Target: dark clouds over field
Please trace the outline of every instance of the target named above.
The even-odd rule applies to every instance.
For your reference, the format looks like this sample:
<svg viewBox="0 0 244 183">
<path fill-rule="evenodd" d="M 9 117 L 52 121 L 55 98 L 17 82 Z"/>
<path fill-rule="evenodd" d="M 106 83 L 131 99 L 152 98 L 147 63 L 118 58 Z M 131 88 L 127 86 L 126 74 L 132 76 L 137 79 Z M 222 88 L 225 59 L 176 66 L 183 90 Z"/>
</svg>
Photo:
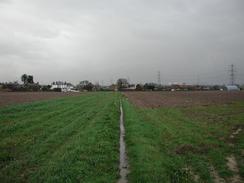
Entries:
<svg viewBox="0 0 244 183">
<path fill-rule="evenodd" d="M 244 84 L 244 44 L 244 0 L 238 0 L 146 0 L 54 0 L 0 0 L 0 81 L 10 81 L 17 80 L 22 73 L 34 74 L 36 80 L 42 83 L 48 83 L 55 80 L 64 80 L 74 82 L 85 79 L 109 83 L 120 77 L 129 77 L 131 81 L 138 82 L 157 81 L 156 72 L 160 69 L 163 83 L 173 82 L 228 83 L 228 66 L 233 63 L 237 70 L 237 81 Z"/>
</svg>

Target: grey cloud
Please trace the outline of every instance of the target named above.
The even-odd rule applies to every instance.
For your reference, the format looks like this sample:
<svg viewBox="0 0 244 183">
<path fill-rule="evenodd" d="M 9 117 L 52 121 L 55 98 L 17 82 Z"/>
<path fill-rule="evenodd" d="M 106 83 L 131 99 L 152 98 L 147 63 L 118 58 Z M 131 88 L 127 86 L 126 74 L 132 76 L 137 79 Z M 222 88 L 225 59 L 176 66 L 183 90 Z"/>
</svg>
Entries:
<svg viewBox="0 0 244 183">
<path fill-rule="evenodd" d="M 202 0 L 168 0 L 164 1 L 156 0 L 149 1 L 145 0 L 120 0 L 116 1 L 102 0 L 93 0 L 89 1 L 79 0 L 46 0 L 6 1 L 0 0 L 0 81 L 7 80 L 14 80 L 23 72 L 31 72 L 41 83 L 48 83 L 54 80 L 67 80 L 74 82 L 85 79 L 107 83 L 119 77 L 129 77 L 132 82 L 141 82 L 156 81 L 156 72 L 160 69 L 163 83 L 179 81 L 193 83 L 199 80 L 203 83 L 228 83 L 228 65 L 235 64 L 237 68 L 237 81 L 244 84 L 244 60 L 244 10 L 244 2 L 240 0 Z"/>
</svg>

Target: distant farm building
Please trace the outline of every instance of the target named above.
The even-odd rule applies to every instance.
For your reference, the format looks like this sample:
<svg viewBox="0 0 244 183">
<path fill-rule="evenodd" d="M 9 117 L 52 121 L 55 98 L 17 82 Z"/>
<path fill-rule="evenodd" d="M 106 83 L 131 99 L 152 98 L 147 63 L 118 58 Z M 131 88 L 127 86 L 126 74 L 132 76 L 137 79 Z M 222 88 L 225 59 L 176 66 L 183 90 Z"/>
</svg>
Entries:
<svg viewBox="0 0 244 183">
<path fill-rule="evenodd" d="M 240 88 L 238 86 L 234 85 L 226 85 L 225 88 L 227 91 L 240 91 Z"/>
<path fill-rule="evenodd" d="M 51 86 L 52 91 L 53 90 L 57 90 L 58 92 L 58 90 L 62 92 L 69 92 L 73 90 L 74 88 L 72 84 L 70 83 L 59 81 L 55 81 L 57 82 L 53 82 Z"/>
</svg>

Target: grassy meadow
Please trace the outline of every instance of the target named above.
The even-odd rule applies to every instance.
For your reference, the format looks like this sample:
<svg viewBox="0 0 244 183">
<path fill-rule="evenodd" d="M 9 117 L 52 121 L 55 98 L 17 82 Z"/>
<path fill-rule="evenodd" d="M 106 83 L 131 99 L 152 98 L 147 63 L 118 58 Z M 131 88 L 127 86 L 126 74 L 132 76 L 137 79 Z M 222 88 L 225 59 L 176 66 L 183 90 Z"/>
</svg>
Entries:
<svg viewBox="0 0 244 183">
<path fill-rule="evenodd" d="M 92 183 L 99 182 L 116 182 L 119 172 L 118 168 L 119 158 L 119 122 L 119 94 L 111 93 L 98 93 L 96 94 L 86 94 L 79 96 L 26 104 L 19 104 L 19 105 L 0 108 L 0 182 L 84 182 Z"/>
<path fill-rule="evenodd" d="M 139 108 L 131 104 L 128 100 L 124 100 L 123 104 L 125 116 L 126 140 L 130 167 L 129 182 L 147 183 L 164 182 L 180 183 L 189 182 L 205 182 L 209 183 L 221 181 L 226 182 L 234 182 L 234 178 L 237 181 L 244 177 L 244 161 L 243 157 L 244 141 L 244 132 L 235 132 L 244 126 L 244 103 L 242 102 L 233 104 L 197 107 L 177 108 L 157 108 L 153 109 L 147 108 Z M 234 170 L 228 167 L 227 158 L 234 156 L 237 164 Z"/>
</svg>

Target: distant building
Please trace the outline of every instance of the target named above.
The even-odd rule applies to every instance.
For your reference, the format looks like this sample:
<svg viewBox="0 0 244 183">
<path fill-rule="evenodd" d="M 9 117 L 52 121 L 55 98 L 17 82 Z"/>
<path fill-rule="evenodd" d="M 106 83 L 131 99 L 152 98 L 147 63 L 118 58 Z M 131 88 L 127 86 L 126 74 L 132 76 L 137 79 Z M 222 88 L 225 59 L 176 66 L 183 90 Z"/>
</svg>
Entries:
<svg viewBox="0 0 244 183">
<path fill-rule="evenodd" d="M 227 91 L 240 91 L 240 88 L 238 86 L 234 85 L 226 85 L 225 87 Z"/>
<path fill-rule="evenodd" d="M 61 89 L 62 92 L 68 92 L 73 91 L 74 88 L 72 84 L 70 83 L 59 81 L 55 81 L 57 82 L 53 82 L 51 86 L 52 91 L 53 90 L 57 89 Z"/>
<path fill-rule="evenodd" d="M 127 88 L 124 88 L 121 90 L 126 91 L 132 91 L 136 90 L 136 85 L 134 84 L 129 84 Z"/>
</svg>

